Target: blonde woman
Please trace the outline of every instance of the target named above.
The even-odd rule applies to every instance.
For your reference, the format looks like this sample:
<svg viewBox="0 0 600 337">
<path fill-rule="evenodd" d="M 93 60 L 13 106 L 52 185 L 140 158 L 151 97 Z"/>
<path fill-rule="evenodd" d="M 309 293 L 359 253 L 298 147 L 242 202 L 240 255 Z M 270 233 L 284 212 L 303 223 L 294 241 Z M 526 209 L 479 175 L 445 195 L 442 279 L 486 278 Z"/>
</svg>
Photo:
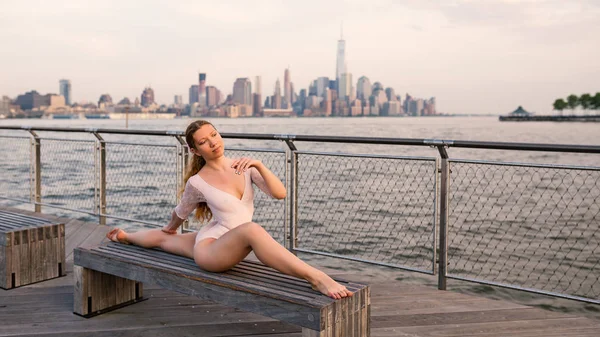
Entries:
<svg viewBox="0 0 600 337">
<path fill-rule="evenodd" d="M 307 280 L 316 290 L 335 299 L 351 296 L 351 292 L 323 272 L 306 264 L 278 243 L 259 225 L 251 221 L 254 209 L 252 183 L 269 196 L 282 200 L 286 195 L 285 185 L 261 162 L 250 158 L 232 159 L 224 156 L 224 143 L 220 135 L 211 123 L 200 120 L 192 123 L 186 129 L 185 137 L 193 157 L 187 169 L 185 177 L 185 188 L 180 202 L 174 210 L 170 223 L 161 229 L 149 230 L 128 233 L 118 227 L 112 230 L 106 235 L 112 241 L 140 246 L 147 248 L 159 248 L 168 252 L 192 258 L 199 267 L 207 271 L 220 272 L 228 270 L 241 261 L 252 251 L 262 263 L 283 273 Z M 201 220 L 211 221 L 196 233 L 177 234 L 176 230 L 194 209 L 196 217 Z"/>
</svg>

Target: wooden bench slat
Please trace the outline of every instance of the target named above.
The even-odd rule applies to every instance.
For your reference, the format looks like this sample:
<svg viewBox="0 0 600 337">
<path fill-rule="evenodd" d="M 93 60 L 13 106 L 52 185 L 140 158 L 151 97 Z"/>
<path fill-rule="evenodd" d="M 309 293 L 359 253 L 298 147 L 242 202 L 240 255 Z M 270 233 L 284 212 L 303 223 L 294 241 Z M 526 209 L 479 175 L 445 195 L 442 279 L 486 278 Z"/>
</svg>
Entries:
<svg viewBox="0 0 600 337">
<path fill-rule="evenodd" d="M 254 271 L 254 274 L 250 273 L 250 275 L 258 275 L 261 277 L 260 281 L 269 283 L 276 286 L 279 285 L 284 285 L 288 286 L 292 285 L 294 290 L 298 292 L 305 293 L 312 295 L 319 294 L 313 290 L 309 283 L 303 280 L 289 276 L 289 278 L 279 278 L 277 274 L 284 275 L 274 270 L 270 270 L 268 273 L 260 274 Z M 144 249 L 144 252 L 122 248 L 134 254 L 139 254 L 149 258 L 166 258 L 171 263 L 183 268 L 199 268 L 193 260 L 164 252 L 155 250 Z M 237 275 L 242 275 L 252 270 L 250 266 L 246 266 L 246 261 L 243 261 L 226 273 L 220 274 L 224 277 L 227 277 Z M 108 247 L 102 247 L 102 251 L 121 251 L 121 248 L 117 247 Z M 250 276 L 249 280 L 256 279 L 251 277 Z M 159 253 L 161 257 L 156 257 Z"/>
<path fill-rule="evenodd" d="M 21 225 L 30 226 L 35 225 L 39 226 L 40 225 L 52 225 L 51 222 L 45 219 L 26 216 L 22 216 L 18 214 L 8 212 L 0 211 L 0 225 L 12 225 L 16 226 Z"/>
<path fill-rule="evenodd" d="M 75 264 L 88 268 L 91 268 L 81 263 L 81 260 L 77 260 L 77 254 L 107 259 L 111 261 L 119 261 L 134 266 L 134 265 L 149 269 L 153 269 L 176 275 L 195 279 L 195 280 L 216 285 L 216 286 L 230 288 L 236 290 L 251 292 L 264 296 L 276 298 L 294 303 L 302 303 L 313 298 L 314 294 L 311 296 L 306 296 L 296 295 L 256 285 L 252 285 L 233 279 L 224 279 L 220 273 L 212 273 L 204 271 L 197 267 L 193 270 L 189 268 L 178 267 L 168 263 L 164 263 L 157 261 L 148 261 L 139 258 L 135 258 L 123 253 L 112 252 L 109 254 L 101 251 L 90 249 L 85 249 L 80 247 L 75 250 Z M 137 280 L 141 282 L 150 282 L 148 281 Z"/>
</svg>

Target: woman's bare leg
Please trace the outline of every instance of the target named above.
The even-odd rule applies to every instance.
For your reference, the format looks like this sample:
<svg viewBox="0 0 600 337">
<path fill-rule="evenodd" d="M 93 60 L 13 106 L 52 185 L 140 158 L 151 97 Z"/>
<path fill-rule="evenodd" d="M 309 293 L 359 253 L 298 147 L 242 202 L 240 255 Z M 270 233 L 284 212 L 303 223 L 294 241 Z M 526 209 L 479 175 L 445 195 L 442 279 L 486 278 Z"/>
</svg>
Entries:
<svg viewBox="0 0 600 337">
<path fill-rule="evenodd" d="M 159 229 L 145 230 L 129 233 L 116 227 L 107 234 L 107 238 L 113 241 L 117 241 L 123 243 L 128 243 L 146 248 L 160 248 L 165 251 L 171 253 L 191 258 L 195 257 L 193 253 L 194 249 L 195 238 L 197 233 L 173 234 L 167 234 Z"/>
<path fill-rule="evenodd" d="M 298 258 L 277 242 L 259 225 L 255 223 L 246 223 L 231 230 L 218 239 L 204 239 L 197 244 L 194 249 L 194 259 L 199 266 L 207 271 L 220 272 L 230 269 L 242 260 L 253 250 L 258 259 L 265 264 L 283 273 L 307 280 L 315 288 L 324 294 L 337 299 L 353 295 L 343 286 L 336 282 L 323 272 L 307 264 Z"/>
</svg>

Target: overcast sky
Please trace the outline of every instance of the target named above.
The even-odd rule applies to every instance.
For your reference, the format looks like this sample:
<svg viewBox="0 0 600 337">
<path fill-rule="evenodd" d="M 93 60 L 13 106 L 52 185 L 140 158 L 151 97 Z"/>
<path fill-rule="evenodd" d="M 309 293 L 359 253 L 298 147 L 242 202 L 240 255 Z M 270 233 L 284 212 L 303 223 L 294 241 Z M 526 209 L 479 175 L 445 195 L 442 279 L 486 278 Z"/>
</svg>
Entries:
<svg viewBox="0 0 600 337">
<path fill-rule="evenodd" d="M 97 101 L 101 94 L 109 93 L 116 102 L 124 97 L 137 98 L 145 86 L 152 85 L 158 102 L 172 104 L 174 95 L 182 95 L 187 103 L 189 86 L 197 82 L 197 72 L 207 72 L 207 85 L 215 85 L 226 94 L 231 93 L 235 78 L 262 76 L 264 94 L 271 94 L 277 77 L 282 80 L 285 67 L 290 66 L 292 80 L 297 92 L 319 76 L 335 77 L 336 47 L 342 21 L 346 40 L 348 69 L 355 81 L 363 75 L 388 87 L 393 87 L 398 94 L 427 98 L 436 96 L 439 111 L 450 113 L 507 113 L 519 105 L 538 113 L 548 113 L 555 98 L 600 90 L 600 0 L 322 0 L 282 1 L 268 0 L 212 1 L 196 0 L 94 1 L 66 0 L 62 1 L 0 0 L 0 94 L 14 97 L 33 88 L 42 93 L 58 93 L 58 80 L 64 77 L 72 81 L 74 101 Z"/>
</svg>

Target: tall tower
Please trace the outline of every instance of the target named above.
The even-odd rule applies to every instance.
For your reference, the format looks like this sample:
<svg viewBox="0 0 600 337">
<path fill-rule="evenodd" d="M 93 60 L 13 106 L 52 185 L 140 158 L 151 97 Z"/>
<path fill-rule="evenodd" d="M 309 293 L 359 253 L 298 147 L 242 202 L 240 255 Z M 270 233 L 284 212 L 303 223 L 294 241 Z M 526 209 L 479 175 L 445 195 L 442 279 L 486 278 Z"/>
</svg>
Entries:
<svg viewBox="0 0 600 337">
<path fill-rule="evenodd" d="M 287 108 L 291 107 L 291 95 L 290 74 L 289 67 L 285 69 L 284 76 L 284 93 L 283 108 Z"/>
<path fill-rule="evenodd" d="M 340 83 L 341 75 L 347 72 L 347 68 L 345 56 L 345 41 L 343 37 L 343 27 L 342 25 L 340 41 L 338 39 L 337 54 L 336 77 L 337 85 L 335 89 L 339 92 L 340 88 Z"/>
<path fill-rule="evenodd" d="M 70 80 L 65 79 L 61 79 L 59 82 L 59 92 L 65 99 L 65 104 L 67 105 L 71 105 L 72 103 L 72 97 L 71 84 Z"/>
<path fill-rule="evenodd" d="M 262 100 L 261 76 L 256 76 L 255 79 L 255 92 L 253 95 L 253 116 L 261 116 L 262 114 L 262 106 L 261 108 Z"/>
<path fill-rule="evenodd" d="M 199 73 L 198 97 L 198 102 L 200 106 L 205 106 L 207 105 L 206 86 L 206 73 Z"/>
<path fill-rule="evenodd" d="M 277 79 L 275 87 L 274 94 L 272 101 L 272 105 L 271 103 L 273 109 L 280 109 L 282 108 L 281 99 L 281 90 L 280 81 L 281 80 Z"/>
</svg>

